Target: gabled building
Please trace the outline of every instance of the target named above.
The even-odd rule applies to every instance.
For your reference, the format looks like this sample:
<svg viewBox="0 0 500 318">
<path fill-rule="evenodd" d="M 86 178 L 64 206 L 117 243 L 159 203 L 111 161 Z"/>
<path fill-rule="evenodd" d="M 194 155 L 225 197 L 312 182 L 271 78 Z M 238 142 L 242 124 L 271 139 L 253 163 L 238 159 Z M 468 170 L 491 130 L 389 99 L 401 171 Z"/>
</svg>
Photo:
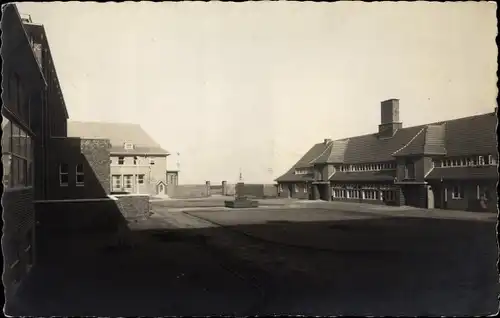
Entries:
<svg viewBox="0 0 500 318">
<path fill-rule="evenodd" d="M 428 208 L 442 208 L 479 211 L 486 210 L 496 212 L 496 184 L 498 179 L 497 168 L 498 157 L 496 133 L 497 118 L 496 112 L 429 124 L 405 128 L 399 120 L 399 100 L 391 99 L 381 103 L 381 122 L 377 133 L 338 140 L 327 139 L 315 145 L 290 169 L 276 180 L 280 196 L 328 200 L 337 200 L 395 205 L 407 205 Z"/>
<path fill-rule="evenodd" d="M 157 143 L 144 131 L 140 125 L 123 123 L 91 122 L 86 122 L 70 121 L 68 124 L 68 134 L 71 136 L 84 136 L 88 138 L 104 138 L 109 139 L 111 144 L 110 153 L 110 184 L 112 192 L 121 193 L 121 192 L 154 195 L 166 195 L 167 191 L 167 158 L 170 154 Z"/>
<path fill-rule="evenodd" d="M 1 52 L 3 61 L 2 92 L 2 138 L 3 192 L 2 199 L 4 226 L 4 235 L 2 242 L 5 269 L 3 279 L 7 296 L 14 293 L 36 261 L 36 246 L 38 229 L 34 218 L 42 213 L 39 203 L 50 201 L 87 198 L 102 198 L 109 194 L 109 165 L 101 165 L 102 158 L 109 158 L 109 140 L 85 140 L 78 138 L 67 138 L 67 124 L 68 114 L 44 26 L 32 22 L 29 16 L 21 16 L 14 4 L 3 5 L 2 28 L 2 45 Z"/>
</svg>

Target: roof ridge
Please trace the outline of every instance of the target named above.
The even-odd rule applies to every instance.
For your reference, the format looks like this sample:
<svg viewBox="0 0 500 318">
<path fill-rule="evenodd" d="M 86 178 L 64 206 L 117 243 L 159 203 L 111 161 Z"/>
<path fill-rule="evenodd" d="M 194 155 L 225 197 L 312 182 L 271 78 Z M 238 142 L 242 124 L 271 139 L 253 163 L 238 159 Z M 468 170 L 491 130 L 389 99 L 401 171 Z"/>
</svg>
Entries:
<svg viewBox="0 0 500 318">
<path fill-rule="evenodd" d="M 446 124 L 450 122 L 470 119 L 478 117 L 490 115 L 491 114 L 495 112 L 487 112 L 489 113 L 485 113 L 473 115 L 451 119 L 438 121 L 436 122 L 420 124 L 412 126 L 404 127 L 396 129 L 396 130 L 393 136 L 394 137 L 398 131 L 403 131 L 407 129 L 413 129 L 421 127 L 424 128 L 427 126 L 432 125 L 437 125 Z M 372 132 L 374 133 L 369 133 L 361 135 L 352 136 L 333 140 L 334 141 L 343 141 L 348 140 L 354 138 L 370 136 L 376 135 L 379 133 L 377 132 Z M 383 138 L 385 139 L 389 139 L 393 137 L 387 137 L 389 138 Z"/>
<path fill-rule="evenodd" d="M 407 147 L 421 134 L 425 129 L 426 131 L 427 126 L 426 126 L 422 128 L 409 142 L 399 149 L 392 153 L 393 156 Z"/>
</svg>

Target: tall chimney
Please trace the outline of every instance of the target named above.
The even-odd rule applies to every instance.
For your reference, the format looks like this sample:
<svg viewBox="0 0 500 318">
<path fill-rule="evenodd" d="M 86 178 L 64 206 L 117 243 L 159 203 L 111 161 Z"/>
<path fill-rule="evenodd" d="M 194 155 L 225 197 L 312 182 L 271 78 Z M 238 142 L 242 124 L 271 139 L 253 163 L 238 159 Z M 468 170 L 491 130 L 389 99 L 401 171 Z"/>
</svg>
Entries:
<svg viewBox="0 0 500 318">
<path fill-rule="evenodd" d="M 402 128 L 402 124 L 399 120 L 399 99 L 389 99 L 381 102 L 381 123 L 379 126 L 379 137 L 384 138 L 390 138 L 395 134 L 398 129 Z"/>
</svg>

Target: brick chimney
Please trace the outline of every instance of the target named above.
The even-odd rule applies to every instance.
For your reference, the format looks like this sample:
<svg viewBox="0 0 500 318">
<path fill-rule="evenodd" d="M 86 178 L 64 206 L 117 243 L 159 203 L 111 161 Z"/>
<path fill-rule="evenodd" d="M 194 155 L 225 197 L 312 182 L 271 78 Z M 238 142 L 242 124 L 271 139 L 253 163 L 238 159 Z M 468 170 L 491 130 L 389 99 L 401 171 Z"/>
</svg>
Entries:
<svg viewBox="0 0 500 318">
<path fill-rule="evenodd" d="M 402 124 L 399 120 L 399 99 L 389 99 L 381 102 L 381 123 L 379 126 L 379 138 L 390 138 L 395 134 L 398 129 L 402 128 Z"/>
</svg>

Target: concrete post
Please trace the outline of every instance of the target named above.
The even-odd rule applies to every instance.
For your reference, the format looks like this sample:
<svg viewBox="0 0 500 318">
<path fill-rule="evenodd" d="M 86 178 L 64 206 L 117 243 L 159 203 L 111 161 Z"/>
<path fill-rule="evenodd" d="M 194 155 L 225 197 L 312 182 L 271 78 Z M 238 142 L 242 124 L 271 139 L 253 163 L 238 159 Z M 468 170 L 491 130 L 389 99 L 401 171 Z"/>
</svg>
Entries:
<svg viewBox="0 0 500 318">
<path fill-rule="evenodd" d="M 206 194 L 209 198 L 211 196 L 210 181 L 206 181 Z"/>
<path fill-rule="evenodd" d="M 227 181 L 222 181 L 222 195 L 225 196 L 227 195 Z"/>
</svg>

